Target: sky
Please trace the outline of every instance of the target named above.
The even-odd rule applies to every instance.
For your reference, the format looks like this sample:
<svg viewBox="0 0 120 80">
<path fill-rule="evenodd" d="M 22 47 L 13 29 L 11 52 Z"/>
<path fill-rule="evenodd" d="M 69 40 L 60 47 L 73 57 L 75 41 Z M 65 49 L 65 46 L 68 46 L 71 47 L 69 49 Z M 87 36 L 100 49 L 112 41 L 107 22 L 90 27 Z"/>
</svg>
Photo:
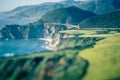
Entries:
<svg viewBox="0 0 120 80">
<path fill-rule="evenodd" d="M 63 1 L 61 0 L 0 0 L 0 12 L 9 11 L 19 6 L 30 5 L 39 4 L 45 2 L 54 2 Z"/>
</svg>

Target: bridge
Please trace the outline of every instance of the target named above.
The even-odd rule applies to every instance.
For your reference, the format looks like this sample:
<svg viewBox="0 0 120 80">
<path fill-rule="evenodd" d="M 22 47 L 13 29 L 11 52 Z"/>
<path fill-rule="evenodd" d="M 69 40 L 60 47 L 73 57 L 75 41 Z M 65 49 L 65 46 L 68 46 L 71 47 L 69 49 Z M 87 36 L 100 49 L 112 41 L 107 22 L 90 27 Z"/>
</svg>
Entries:
<svg viewBox="0 0 120 80">
<path fill-rule="evenodd" d="M 60 25 L 67 26 L 69 28 L 76 28 L 80 29 L 79 25 L 74 25 L 70 24 L 58 23 L 52 22 L 50 23 L 44 23 L 47 25 L 51 25 L 49 24 L 54 25 Z"/>
</svg>

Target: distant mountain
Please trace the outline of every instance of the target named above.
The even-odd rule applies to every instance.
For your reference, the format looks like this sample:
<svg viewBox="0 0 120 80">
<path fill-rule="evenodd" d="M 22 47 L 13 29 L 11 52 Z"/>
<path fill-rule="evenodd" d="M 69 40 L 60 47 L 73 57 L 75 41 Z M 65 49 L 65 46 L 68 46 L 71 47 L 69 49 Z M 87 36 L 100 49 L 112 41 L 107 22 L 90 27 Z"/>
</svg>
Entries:
<svg viewBox="0 0 120 80">
<path fill-rule="evenodd" d="M 13 10 L 8 12 L 4 12 L 0 14 L 0 19 L 5 22 L 7 21 L 5 20 L 10 20 L 11 22 L 7 24 L 12 24 L 10 23 L 14 24 L 18 24 L 19 21 L 19 24 L 23 24 L 24 21 L 26 25 L 27 24 L 31 22 L 34 22 L 40 19 L 41 17 L 42 16 L 46 13 L 55 9 L 60 8 L 65 6 L 65 5 L 57 3 L 42 3 L 44 4 L 37 5 L 27 6 L 17 7 L 17 8 Z M 1 24 L 0 22 L 0 27 L 4 25 L 6 25 L 6 22 L 5 24 Z"/>
<path fill-rule="evenodd" d="M 41 18 L 41 16 L 42 16 L 46 13 L 53 10 L 60 8 L 68 7 L 79 4 L 83 1 L 66 0 L 65 1 L 57 2 L 59 3 L 53 2 L 44 3 L 36 5 L 22 6 L 16 8 L 10 11 L 2 13 L 4 14 L 0 16 L 3 16 L 3 18 L 12 19 L 21 19 L 25 20 L 23 19 L 30 20 L 37 20 Z"/>
<path fill-rule="evenodd" d="M 9 24 L 9 25 L 13 23 L 18 23 L 13 21 L 2 19 L 0 19 L 0 28 L 1 30 L 4 26 L 6 23 L 6 25 Z"/>
<path fill-rule="evenodd" d="M 6 25 L 18 24 L 25 25 L 29 23 L 33 21 L 24 20 L 26 21 L 22 20 L 14 20 L 4 19 L 0 19 L 0 31 L 4 26 L 5 28 L 5 24 Z"/>
<path fill-rule="evenodd" d="M 70 0 L 63 0 L 65 1 L 61 1 L 60 3 L 70 5 L 76 5 L 82 3 L 84 1 L 80 1 Z"/>
<path fill-rule="evenodd" d="M 18 24 L 17 22 L 25 22 L 25 24 L 27 24 L 31 22 L 34 22 L 40 19 L 41 17 L 42 16 L 48 12 L 56 9 L 61 8 L 72 6 L 74 5 L 72 4 L 76 5 L 81 3 L 83 1 L 76 1 L 72 0 L 72 2 L 67 0 L 66 1 L 58 2 L 59 3 L 52 2 L 44 3 L 37 5 L 24 6 L 18 7 L 10 11 L 6 12 L 0 13 L 0 18 L 3 22 L 3 20 L 7 20 L 14 21 L 11 23 L 16 24 Z M 69 5 L 68 3 L 69 1 Z M 0 25 L 1 27 L 1 23 Z M 5 23 L 4 25 L 6 25 Z M 19 23 L 20 24 L 22 23 Z"/>
<path fill-rule="evenodd" d="M 64 7 L 64 5 L 57 3 L 46 3 L 38 5 L 27 6 L 19 7 L 9 12 L 5 12 L 4 14 L 6 17 L 7 18 L 12 19 L 16 19 L 31 20 L 36 20 L 40 19 L 41 16 L 50 11 L 58 8 Z"/>
<path fill-rule="evenodd" d="M 120 0 L 89 0 L 86 2 L 81 2 L 83 3 L 76 5 L 80 7 L 79 8 L 86 10 L 91 11 L 97 14 L 102 14 L 107 13 L 118 10 L 119 8 L 120 10 Z"/>
<path fill-rule="evenodd" d="M 77 24 L 82 21 L 90 17 L 92 17 L 96 15 L 96 14 L 93 13 L 88 11 L 82 10 L 76 7 L 69 7 L 67 8 L 62 8 L 51 11 L 45 14 L 41 19 L 43 22 L 52 23 L 64 23 L 73 24 Z"/>
<path fill-rule="evenodd" d="M 119 8 L 120 10 L 120 0 L 91 0 L 81 1 L 77 0 L 79 1 L 75 0 L 77 1 L 73 0 L 65 0 L 57 3 L 53 2 L 44 3 L 37 5 L 24 6 L 18 7 L 15 9 L 14 10 L 2 13 L 0 13 L 0 18 L 2 21 L 5 20 L 10 20 L 10 25 L 11 23 L 14 24 L 18 24 L 19 21 L 19 24 L 23 24 L 23 22 L 25 22 L 24 24 L 27 24 L 31 22 L 34 22 L 40 19 L 41 17 L 42 16 L 48 12 L 59 8 L 63 8 L 67 7 L 74 6 L 78 7 L 84 10 L 91 11 L 97 14 L 102 14 L 107 13 L 118 10 Z M 1 22 L 0 24 L 0 27 L 7 24 L 2 24 L 1 26 Z"/>
<path fill-rule="evenodd" d="M 83 21 L 79 24 L 81 28 L 120 28 L 120 11 L 116 11 L 114 12 L 108 13 L 106 14 L 98 15 L 94 17 L 87 19 Z"/>
</svg>

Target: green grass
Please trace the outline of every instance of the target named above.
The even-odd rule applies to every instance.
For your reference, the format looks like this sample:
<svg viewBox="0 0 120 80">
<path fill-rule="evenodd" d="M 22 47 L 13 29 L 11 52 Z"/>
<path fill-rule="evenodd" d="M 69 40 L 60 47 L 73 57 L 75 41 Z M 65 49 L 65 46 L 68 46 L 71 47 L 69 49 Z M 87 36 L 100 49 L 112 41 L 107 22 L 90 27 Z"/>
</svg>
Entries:
<svg viewBox="0 0 120 80">
<path fill-rule="evenodd" d="M 110 79 L 115 80 L 120 79 L 120 69 L 119 71 L 120 67 L 120 36 L 111 36 L 113 37 L 108 37 L 105 39 L 98 42 L 97 43 L 94 47 L 94 48 L 87 49 L 79 53 L 79 56 L 87 60 L 88 60 L 89 64 L 88 70 L 87 73 L 83 79 L 84 80 L 110 80 Z"/>
<path fill-rule="evenodd" d="M 82 34 L 80 35 L 85 34 L 96 34 L 96 30 L 62 30 L 64 31 L 60 31 L 60 33 L 69 34 L 74 34 L 72 35 L 78 34 Z"/>
<path fill-rule="evenodd" d="M 105 37 L 116 36 L 120 36 L 120 33 L 116 33 L 112 34 L 101 34 L 89 35 L 82 35 L 78 37 Z"/>
<path fill-rule="evenodd" d="M 84 30 L 120 30 L 120 28 L 81 28 Z"/>
<path fill-rule="evenodd" d="M 113 36 L 120 35 L 120 31 L 119 33 L 120 29 L 118 28 L 105 28 L 101 29 L 100 27 L 100 29 L 98 28 L 94 29 L 96 28 L 85 28 L 87 29 L 75 30 L 68 30 L 60 31 L 61 34 L 66 34 L 70 36 L 68 37 L 74 37 L 72 38 L 77 37 L 106 37 Z"/>
<path fill-rule="evenodd" d="M 23 56 L 19 56 L 10 58 L 6 58 L 0 59 L 0 61 L 3 61 L 0 66 L 0 73 L 3 75 L 0 75 L 0 80 L 20 80 L 24 79 L 31 80 L 37 79 L 38 80 L 42 80 L 47 79 L 45 80 L 50 80 L 52 76 L 52 80 L 77 80 L 79 76 L 80 79 L 86 70 L 87 62 L 83 59 L 82 59 L 77 56 L 78 50 L 62 50 L 60 51 L 54 52 L 50 52 L 36 53 L 28 55 Z M 36 58 L 37 60 L 41 59 L 42 58 L 44 59 L 36 62 Z M 75 71 L 77 72 L 74 72 Z"/>
<path fill-rule="evenodd" d="M 52 80 L 78 80 L 78 78 L 82 78 L 86 71 L 86 70 L 88 63 L 87 61 L 77 56 L 80 50 L 82 50 L 88 47 L 91 47 L 96 39 L 95 40 L 92 38 L 67 38 L 69 39 L 64 39 L 62 43 L 59 44 L 64 45 L 65 47 L 59 50 L 57 51 L 53 51 L 37 53 L 30 54 L 26 55 L 18 56 L 7 58 L 1 58 L 0 61 L 1 65 L 0 68 L 0 72 L 2 75 L 2 76 L 0 75 L 0 79 L 16 80 L 19 79 L 28 79 L 26 80 L 32 79 L 32 80 L 36 78 L 36 79 L 41 80 L 43 80 L 44 77 L 48 80 L 52 77 Z M 23 73 L 27 74 L 27 76 L 22 75 Z M 65 43 L 67 43 L 66 46 L 63 44 Z M 40 58 L 40 62 L 39 60 Z M 10 62 L 12 63 L 9 63 Z"/>
<path fill-rule="evenodd" d="M 87 80 L 108 80 L 112 79 L 114 80 L 120 78 L 120 69 L 119 71 L 120 65 L 120 34 L 117 30 L 113 30 L 113 29 L 109 31 L 106 29 L 102 30 L 104 29 L 97 30 L 93 29 L 87 30 L 89 29 L 83 30 L 75 30 L 61 31 L 61 33 L 63 33 L 73 35 L 73 37 L 65 38 L 63 38 L 58 46 L 58 51 L 51 51 L 38 53 L 34 53 L 26 55 L 18 56 L 7 58 L 1 58 L 0 61 L 0 73 L 2 73 L 2 77 L 0 74 L 0 79 L 14 80 L 15 79 L 25 79 L 29 80 L 32 79 L 39 80 L 43 80 L 43 78 L 47 80 L 51 79 L 52 76 L 52 80 L 82 80 L 80 79 Z M 101 32 L 108 31 L 108 33 L 99 33 L 98 35 L 97 31 Z M 22 75 L 21 73 L 24 73 L 24 70 L 27 75 L 27 76 Z M 37 60 L 41 59 L 40 61 L 36 61 L 37 58 Z M 86 72 L 86 68 L 87 70 L 87 75 Z M 95 42 L 98 41 L 97 43 Z M 12 74 L 11 72 L 12 70 Z"/>
</svg>

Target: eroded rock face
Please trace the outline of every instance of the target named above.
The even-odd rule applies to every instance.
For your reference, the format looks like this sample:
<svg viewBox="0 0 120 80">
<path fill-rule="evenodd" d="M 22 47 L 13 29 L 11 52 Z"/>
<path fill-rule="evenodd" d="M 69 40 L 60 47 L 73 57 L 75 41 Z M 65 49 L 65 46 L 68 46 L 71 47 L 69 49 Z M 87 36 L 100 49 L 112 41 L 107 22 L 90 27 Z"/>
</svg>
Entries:
<svg viewBox="0 0 120 80">
<path fill-rule="evenodd" d="M 33 38 L 47 41 L 48 42 L 44 45 L 50 48 L 52 50 L 57 51 L 58 47 L 57 49 L 57 46 L 65 35 L 60 35 L 59 31 L 71 29 L 71 26 L 68 27 L 68 25 L 65 25 L 53 23 L 35 23 L 34 25 L 32 24 L 27 25 L 23 26 L 17 25 L 8 25 L 0 31 L 0 39 L 6 39 L 4 40 L 13 39 L 29 39 Z"/>
<path fill-rule="evenodd" d="M 7 39 L 5 38 L 10 39 L 21 39 L 36 38 L 54 38 L 59 31 L 63 30 L 67 30 L 67 26 L 62 25 L 58 25 L 45 23 L 41 23 L 38 25 L 34 25 L 30 24 L 26 26 L 14 25 L 8 25 L 0 31 L 0 38 L 3 39 Z"/>
<path fill-rule="evenodd" d="M 56 34 L 60 32 L 58 31 L 67 30 L 68 28 L 69 27 L 62 25 L 57 24 L 59 25 L 56 24 L 46 24 L 48 23 L 44 24 L 44 37 L 47 38 L 54 38 L 58 35 Z"/>
</svg>

